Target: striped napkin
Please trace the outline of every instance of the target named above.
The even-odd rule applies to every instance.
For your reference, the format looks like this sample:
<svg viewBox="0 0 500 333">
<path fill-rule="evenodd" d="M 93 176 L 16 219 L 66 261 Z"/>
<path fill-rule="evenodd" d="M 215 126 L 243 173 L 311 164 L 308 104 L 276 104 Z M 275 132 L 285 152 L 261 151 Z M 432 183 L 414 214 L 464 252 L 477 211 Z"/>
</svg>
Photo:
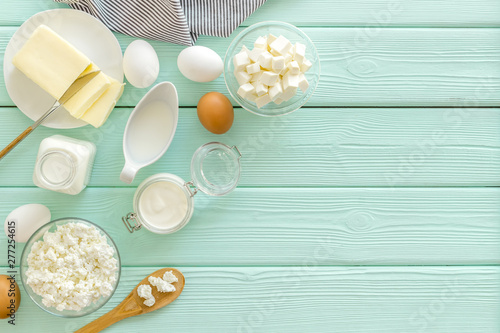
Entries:
<svg viewBox="0 0 500 333">
<path fill-rule="evenodd" d="M 71 7 L 88 13 L 99 19 L 111 30 L 132 36 L 164 41 L 189 46 L 193 45 L 200 34 L 219 37 L 228 37 L 243 21 L 263 4 L 267 0 L 53 0 L 57 2 L 67 3 Z"/>
</svg>

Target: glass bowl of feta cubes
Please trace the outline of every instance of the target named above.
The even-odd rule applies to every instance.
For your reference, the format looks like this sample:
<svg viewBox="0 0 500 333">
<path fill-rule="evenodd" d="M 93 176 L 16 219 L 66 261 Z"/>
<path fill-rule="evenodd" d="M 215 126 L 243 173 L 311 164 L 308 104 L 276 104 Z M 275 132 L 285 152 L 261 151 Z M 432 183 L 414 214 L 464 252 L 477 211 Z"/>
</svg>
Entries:
<svg viewBox="0 0 500 333">
<path fill-rule="evenodd" d="M 118 285 L 121 272 L 121 265 L 120 258 L 116 245 L 108 234 L 99 226 L 89 221 L 78 218 L 62 218 L 47 223 L 34 232 L 25 245 L 21 257 L 20 265 L 21 277 L 25 291 L 37 306 L 49 313 L 60 317 L 71 318 L 84 316 L 94 312 L 106 304 L 113 295 Z"/>
<path fill-rule="evenodd" d="M 278 116 L 287 114 L 299 109 L 307 102 L 314 92 L 318 84 L 320 76 L 320 63 L 317 51 L 313 43 L 303 31 L 288 23 L 276 21 L 268 21 L 251 25 L 234 38 L 227 51 L 224 62 L 224 76 L 227 88 L 230 94 L 237 103 L 246 110 L 262 116 Z"/>
</svg>

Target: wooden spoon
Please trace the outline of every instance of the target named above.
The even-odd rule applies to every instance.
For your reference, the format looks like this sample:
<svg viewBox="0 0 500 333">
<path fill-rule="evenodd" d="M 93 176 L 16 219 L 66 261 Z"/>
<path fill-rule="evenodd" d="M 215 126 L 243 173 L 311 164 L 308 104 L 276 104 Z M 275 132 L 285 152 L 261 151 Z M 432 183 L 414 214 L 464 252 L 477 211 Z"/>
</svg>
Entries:
<svg viewBox="0 0 500 333">
<path fill-rule="evenodd" d="M 98 332 L 123 319 L 134 316 L 151 312 L 159 309 L 173 302 L 182 292 L 185 284 L 185 278 L 181 272 L 173 268 L 164 268 L 154 272 L 143 279 L 119 305 L 109 312 L 97 319 L 78 330 L 74 333 L 85 333 Z M 178 282 L 171 283 L 175 286 L 176 290 L 177 291 L 166 293 L 159 292 L 156 287 L 152 286 L 152 293 L 156 300 L 155 304 L 153 306 L 149 307 L 144 304 L 145 299 L 138 296 L 137 289 L 139 285 L 146 284 L 150 285 L 148 280 L 149 276 L 159 277 L 162 278 L 165 272 L 170 270 L 178 278 Z"/>
</svg>

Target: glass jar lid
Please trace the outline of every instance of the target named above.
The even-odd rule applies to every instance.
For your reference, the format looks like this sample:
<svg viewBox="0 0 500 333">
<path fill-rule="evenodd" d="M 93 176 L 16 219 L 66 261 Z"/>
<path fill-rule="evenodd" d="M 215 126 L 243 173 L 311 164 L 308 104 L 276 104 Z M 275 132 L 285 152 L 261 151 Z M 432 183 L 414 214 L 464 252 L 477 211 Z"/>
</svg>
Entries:
<svg viewBox="0 0 500 333">
<path fill-rule="evenodd" d="M 65 186 L 72 182 L 75 177 L 76 171 L 76 164 L 72 156 L 63 151 L 54 150 L 48 152 L 41 157 L 38 163 L 38 170 L 40 177 L 48 186 L 56 188 L 64 187 Z"/>
<path fill-rule="evenodd" d="M 192 182 L 195 187 L 207 194 L 215 196 L 221 196 L 230 193 L 237 186 L 240 176 L 240 160 L 242 155 L 236 146 L 231 147 L 219 142 L 210 142 L 197 149 L 193 156 L 191 163 L 191 172 Z"/>
</svg>

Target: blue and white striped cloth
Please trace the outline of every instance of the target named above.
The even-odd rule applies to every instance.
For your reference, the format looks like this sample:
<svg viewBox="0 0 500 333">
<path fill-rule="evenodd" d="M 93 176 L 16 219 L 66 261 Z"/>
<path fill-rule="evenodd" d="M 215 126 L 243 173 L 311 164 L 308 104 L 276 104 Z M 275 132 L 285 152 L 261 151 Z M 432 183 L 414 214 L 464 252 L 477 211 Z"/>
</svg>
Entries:
<svg viewBox="0 0 500 333">
<path fill-rule="evenodd" d="M 227 37 L 250 15 L 267 0 L 54 0 L 58 2 L 66 3 L 71 7 L 88 13 L 99 19 L 111 30 L 132 36 L 164 41 L 189 46 L 194 44 L 200 34 L 221 37 Z"/>
</svg>

